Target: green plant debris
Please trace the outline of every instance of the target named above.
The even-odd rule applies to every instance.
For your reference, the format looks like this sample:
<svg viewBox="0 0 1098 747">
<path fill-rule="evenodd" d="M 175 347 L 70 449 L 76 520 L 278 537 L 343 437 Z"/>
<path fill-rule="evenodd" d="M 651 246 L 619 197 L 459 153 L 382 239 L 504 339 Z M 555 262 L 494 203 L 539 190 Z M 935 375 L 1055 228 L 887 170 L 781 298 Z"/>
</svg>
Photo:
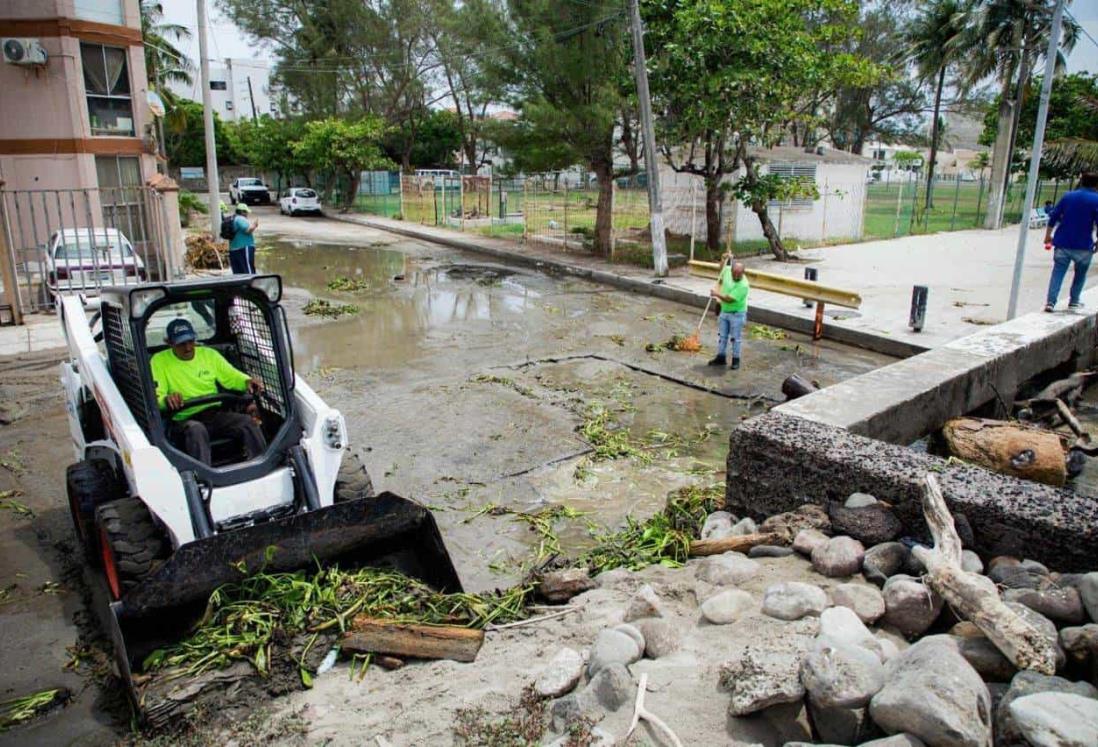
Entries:
<svg viewBox="0 0 1098 747">
<path fill-rule="evenodd" d="M 64 697 L 67 691 L 59 688 L 41 691 L 7 701 L 0 702 L 0 732 L 4 731 L 19 724 L 27 722 L 36 717 L 52 706 L 60 699 Z"/>
<path fill-rule="evenodd" d="M 211 594 L 205 613 L 188 639 L 151 653 L 142 664 L 145 671 L 173 668 L 178 675 L 195 675 L 210 669 L 221 668 L 237 660 L 251 661 L 261 676 L 269 673 L 276 642 L 327 631 L 343 632 L 354 615 L 362 614 L 402 622 L 457 625 L 480 628 L 492 623 L 502 623 L 521 619 L 532 585 L 521 585 L 495 594 L 446 594 L 435 591 L 421 581 L 393 572 L 370 568 L 347 571 L 334 566 L 313 572 L 275 573 L 260 572 L 219 588 Z"/>
<path fill-rule="evenodd" d="M 334 304 L 326 300 L 314 298 L 307 303 L 304 308 L 304 314 L 310 316 L 319 316 L 327 318 L 338 318 L 345 315 L 351 315 L 359 313 L 359 308 L 352 304 Z"/>
<path fill-rule="evenodd" d="M 528 685 L 522 692 L 517 702 L 511 703 L 502 714 L 493 715 L 481 707 L 460 708 L 456 711 L 454 725 L 456 744 L 469 746 L 492 745 L 498 747 L 535 747 L 540 744 L 548 726 L 548 702 L 537 695 L 533 685 Z"/>
<path fill-rule="evenodd" d="M 562 520 L 575 520 L 583 518 L 586 514 L 570 507 L 561 505 L 546 507 L 534 512 L 525 512 L 491 503 L 487 503 L 479 508 L 462 522 L 467 524 L 481 516 L 511 516 L 513 520 L 525 523 L 539 535 L 539 545 L 533 553 L 533 563 L 537 564 L 550 557 L 561 554 L 560 542 L 555 530 L 555 525 Z"/>
<path fill-rule="evenodd" d="M 36 515 L 34 511 L 25 504 L 14 497 L 22 494 L 18 491 L 14 490 L 7 490 L 5 491 L 0 491 L 0 509 L 12 511 L 15 515 L 24 518 L 33 519 Z"/>
<path fill-rule="evenodd" d="M 620 346 L 625 346 L 625 336 L 618 334 L 614 334 L 610 336 L 611 341 Z"/>
<path fill-rule="evenodd" d="M 26 468 L 22 461 L 21 454 L 15 450 L 10 450 L 0 457 L 0 467 L 1 467 L 16 475 L 21 475 L 26 472 Z"/>
<path fill-rule="evenodd" d="M 749 336 L 754 339 L 783 340 L 787 338 L 787 334 L 785 330 L 760 324 L 753 324 L 750 329 Z"/>
<path fill-rule="evenodd" d="M 46 595 L 56 595 L 60 594 L 64 591 L 64 587 L 60 583 L 52 581 L 46 581 L 39 589 L 39 593 Z"/>
<path fill-rule="evenodd" d="M 610 411 L 599 402 L 589 407 L 578 430 L 582 436 L 593 448 L 592 461 L 603 461 L 621 458 L 635 458 L 646 464 L 651 461 L 651 456 L 644 451 L 635 443 L 627 429 L 614 423 Z"/>
<path fill-rule="evenodd" d="M 0 587 L 0 606 L 8 603 L 14 601 L 12 593 L 17 588 L 17 584 L 13 583 L 5 587 Z"/>
<path fill-rule="evenodd" d="M 706 517 L 724 502 L 723 485 L 717 484 L 709 487 L 685 487 L 671 494 L 664 510 L 642 523 L 628 516 L 626 527 L 615 531 L 594 532 L 596 545 L 581 556 L 578 563 L 591 569 L 592 575 L 620 567 L 636 570 L 656 564 L 672 567 L 681 566 L 688 557 L 690 544 L 699 534 Z"/>
<path fill-rule="evenodd" d="M 328 281 L 327 286 L 328 290 L 353 293 L 364 291 L 370 288 L 369 284 L 366 280 L 359 278 L 353 278 L 345 276 L 341 276 Z"/>
<path fill-rule="evenodd" d="M 477 383 L 497 384 L 511 389 L 523 396 L 528 398 L 537 399 L 537 397 L 533 390 L 507 377 L 498 376 L 493 374 L 486 374 L 482 373 L 473 376 L 470 381 Z"/>
</svg>

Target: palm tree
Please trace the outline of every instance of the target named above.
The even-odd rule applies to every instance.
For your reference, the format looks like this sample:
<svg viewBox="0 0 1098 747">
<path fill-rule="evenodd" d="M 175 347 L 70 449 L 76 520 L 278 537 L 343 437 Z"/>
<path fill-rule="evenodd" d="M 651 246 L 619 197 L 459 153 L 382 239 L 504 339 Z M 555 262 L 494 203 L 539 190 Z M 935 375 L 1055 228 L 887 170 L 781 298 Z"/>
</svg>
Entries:
<svg viewBox="0 0 1098 747">
<path fill-rule="evenodd" d="M 926 209 L 933 208 L 933 180 L 941 130 L 940 116 L 942 95 L 948 72 L 960 58 L 967 35 L 966 25 L 969 19 L 969 3 L 964 0 L 936 0 L 913 20 L 905 35 L 907 44 L 906 55 L 909 62 L 914 65 L 919 78 L 934 85 L 934 106 L 931 125 L 930 150 L 927 172 Z"/>
<path fill-rule="evenodd" d="M 187 27 L 177 24 L 165 23 L 163 5 L 159 0 L 140 0 L 140 7 L 147 77 L 159 91 L 168 81 L 191 85 L 194 66 L 172 42 L 190 38 L 191 32 Z"/>
</svg>

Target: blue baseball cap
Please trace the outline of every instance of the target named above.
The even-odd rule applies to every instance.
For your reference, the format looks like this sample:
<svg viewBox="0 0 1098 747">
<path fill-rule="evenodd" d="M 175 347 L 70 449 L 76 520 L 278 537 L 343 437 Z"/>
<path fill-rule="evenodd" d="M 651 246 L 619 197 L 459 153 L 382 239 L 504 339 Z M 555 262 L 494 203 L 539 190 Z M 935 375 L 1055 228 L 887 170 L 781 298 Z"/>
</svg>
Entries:
<svg viewBox="0 0 1098 747">
<path fill-rule="evenodd" d="M 168 324 L 166 334 L 167 342 L 171 345 L 176 345 L 196 340 L 196 334 L 192 324 L 186 319 L 178 318 L 173 320 Z"/>
</svg>

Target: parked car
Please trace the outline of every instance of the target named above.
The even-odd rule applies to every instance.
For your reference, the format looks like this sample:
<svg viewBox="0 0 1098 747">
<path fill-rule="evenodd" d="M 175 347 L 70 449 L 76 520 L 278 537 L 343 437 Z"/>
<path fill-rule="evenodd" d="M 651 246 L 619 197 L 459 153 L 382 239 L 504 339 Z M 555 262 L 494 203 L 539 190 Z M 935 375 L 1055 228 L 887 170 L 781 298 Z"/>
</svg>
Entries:
<svg viewBox="0 0 1098 747">
<path fill-rule="evenodd" d="M 148 278 L 143 260 L 135 253 L 131 242 L 116 228 L 74 228 L 54 232 L 45 246 L 46 286 L 51 293 L 71 290 L 86 293 L 93 293 L 103 286 L 131 284 L 143 282 Z"/>
<path fill-rule="evenodd" d="M 316 191 L 310 188 L 290 188 L 281 198 L 279 204 L 281 213 L 293 216 L 299 213 L 307 213 L 322 214 L 319 196 Z"/>
<path fill-rule="evenodd" d="M 262 204 L 267 205 L 271 204 L 270 190 L 260 178 L 237 178 L 230 186 L 230 202 L 235 205 L 239 202 L 247 204 Z"/>
</svg>

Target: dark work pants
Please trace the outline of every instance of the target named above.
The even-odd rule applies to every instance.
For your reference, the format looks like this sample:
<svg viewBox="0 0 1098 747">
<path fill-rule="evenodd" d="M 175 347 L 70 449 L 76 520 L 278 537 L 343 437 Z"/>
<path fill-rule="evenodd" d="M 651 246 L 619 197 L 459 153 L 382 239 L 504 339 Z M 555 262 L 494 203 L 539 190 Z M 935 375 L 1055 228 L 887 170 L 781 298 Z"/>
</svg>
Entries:
<svg viewBox="0 0 1098 747">
<path fill-rule="evenodd" d="M 229 252 L 229 258 L 232 271 L 233 274 L 255 274 L 255 253 L 256 249 L 254 245 L 250 245 L 239 249 L 231 249 Z"/>
<path fill-rule="evenodd" d="M 184 421 L 171 423 L 173 440 L 186 453 L 207 465 L 211 464 L 211 438 L 231 438 L 241 442 L 246 459 L 251 459 L 262 454 L 266 448 L 266 441 L 259 427 L 249 415 L 212 408 L 200 412 Z"/>
</svg>

